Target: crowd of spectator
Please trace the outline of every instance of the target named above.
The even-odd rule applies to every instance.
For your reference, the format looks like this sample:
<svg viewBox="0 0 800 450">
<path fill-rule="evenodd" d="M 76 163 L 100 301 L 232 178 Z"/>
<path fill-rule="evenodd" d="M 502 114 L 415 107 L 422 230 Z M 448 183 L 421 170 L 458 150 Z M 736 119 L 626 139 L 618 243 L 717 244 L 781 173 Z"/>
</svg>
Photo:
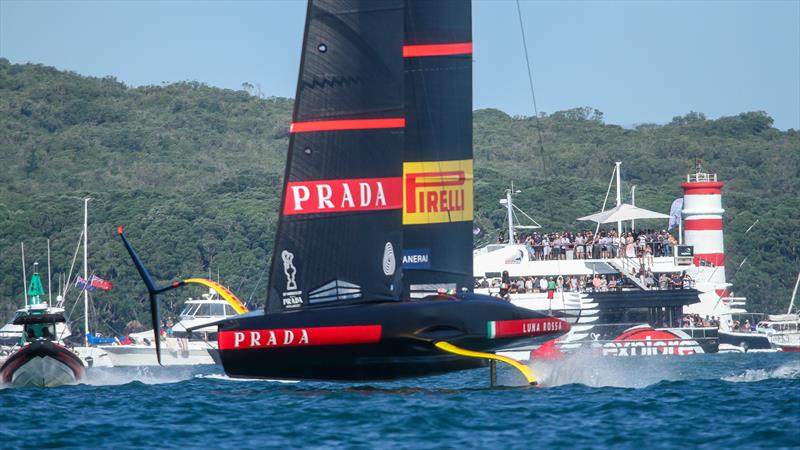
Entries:
<svg viewBox="0 0 800 450">
<path fill-rule="evenodd" d="M 517 243 L 527 245 L 530 260 L 600 259 L 622 257 L 639 258 L 645 261 L 656 256 L 671 256 L 677 241 L 674 236 L 666 230 L 640 230 L 632 232 L 626 232 L 619 236 L 616 230 L 600 231 L 596 234 L 591 230 L 585 230 L 578 232 L 566 231 L 562 232 L 521 234 L 516 236 Z"/>
<path fill-rule="evenodd" d="M 720 322 L 719 317 L 706 315 L 704 319 L 698 314 L 685 314 L 682 318 L 681 326 L 684 328 L 706 328 L 710 327 L 715 328 L 719 328 Z"/>
<path fill-rule="evenodd" d="M 508 294 L 545 293 L 549 291 L 560 292 L 602 292 L 620 290 L 635 287 L 622 276 L 612 275 L 596 274 L 591 276 L 585 275 L 511 277 L 506 285 L 498 278 L 490 279 L 478 277 L 475 281 L 475 288 L 489 288 L 506 290 Z M 642 284 L 648 289 L 659 290 L 668 290 L 690 288 L 694 284 L 688 275 L 678 272 L 670 274 L 662 273 L 657 279 L 649 269 L 641 269 Z"/>
<path fill-rule="evenodd" d="M 746 318 L 743 323 L 738 320 L 734 320 L 731 324 L 729 320 L 729 326 L 732 331 L 748 333 L 749 332 L 755 332 L 757 328 L 757 325 L 754 320 L 752 323 Z"/>
</svg>

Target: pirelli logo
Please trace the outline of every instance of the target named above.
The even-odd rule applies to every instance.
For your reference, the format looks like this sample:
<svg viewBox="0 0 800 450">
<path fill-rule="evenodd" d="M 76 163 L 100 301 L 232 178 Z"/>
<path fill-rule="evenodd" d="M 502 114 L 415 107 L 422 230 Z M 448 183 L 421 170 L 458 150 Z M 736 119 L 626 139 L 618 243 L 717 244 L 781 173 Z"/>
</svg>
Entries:
<svg viewBox="0 0 800 450">
<path fill-rule="evenodd" d="M 473 165 L 472 160 L 456 160 L 452 161 L 414 162 L 407 162 L 403 164 L 403 224 L 421 224 L 469 221 L 473 220 Z"/>
</svg>

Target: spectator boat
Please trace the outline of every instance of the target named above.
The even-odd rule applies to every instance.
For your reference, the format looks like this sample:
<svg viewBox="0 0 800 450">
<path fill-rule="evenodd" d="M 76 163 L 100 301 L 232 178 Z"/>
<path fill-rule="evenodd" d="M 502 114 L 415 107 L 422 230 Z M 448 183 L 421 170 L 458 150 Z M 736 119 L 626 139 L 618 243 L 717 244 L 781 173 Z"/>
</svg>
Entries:
<svg viewBox="0 0 800 450">
<path fill-rule="evenodd" d="M 733 296 L 725 279 L 721 197 L 722 182 L 717 181 L 717 175 L 706 173 L 699 167 L 682 185 L 684 197 L 675 201 L 671 215 L 677 217 L 679 245 L 671 245 L 664 238 L 666 230 L 659 233 L 661 240 L 646 235 L 633 243 L 633 250 L 649 248 L 649 255 L 630 254 L 630 246 L 615 249 L 614 239 L 586 241 L 571 239 L 552 243 L 559 255 L 544 258 L 543 243 L 522 235 L 514 225 L 513 191 L 509 190 L 503 203 L 508 210 L 510 242 L 484 245 L 473 252 L 476 292 L 508 298 L 513 304 L 567 318 L 573 325 L 571 333 L 557 340 L 558 347 L 567 350 L 590 347 L 611 348 L 616 339 L 630 339 L 630 331 L 644 327 L 665 332 L 660 340 L 666 342 L 678 340 L 693 350 L 679 352 L 683 354 L 716 352 L 722 342 L 727 350 L 738 336 L 732 335 L 732 314 L 743 313 L 746 299 Z M 619 199 L 619 162 L 616 167 L 619 205 L 610 212 L 615 214 L 626 209 Z M 621 222 L 631 218 L 619 219 L 617 236 L 623 235 Z M 645 340 L 656 341 L 656 334 L 643 335 Z M 686 315 L 696 319 L 693 324 L 684 324 Z M 603 354 L 620 355 L 612 350 Z M 600 222 L 614 223 L 613 218 Z M 602 217 L 598 214 L 586 218 Z M 592 236 L 599 236 L 596 229 Z"/>
<path fill-rule="evenodd" d="M 12 324 L 21 328 L 19 347 L 10 354 L 0 368 L 0 382 L 5 385 L 20 387 L 24 386 L 51 387 L 75 383 L 83 377 L 85 370 L 82 360 L 59 341 L 58 330 L 64 330 L 65 319 L 62 310 L 52 309 L 42 297 L 44 293 L 39 275 L 36 271 L 32 276 L 27 294 L 27 304 L 23 313 L 17 313 Z"/>
<path fill-rule="evenodd" d="M 782 314 L 780 315 L 768 315 L 766 320 L 762 321 L 757 324 L 756 332 L 764 335 L 768 337 L 773 347 L 785 352 L 800 352 L 800 321 L 797 314 Z"/>
<path fill-rule="evenodd" d="M 210 288 L 208 293 L 202 295 L 200 299 L 189 298 L 185 303 L 177 322 L 160 333 L 163 350 L 161 354 L 161 364 L 170 366 L 181 365 L 196 365 L 215 364 L 213 356 L 217 349 L 217 328 L 215 324 L 219 321 L 240 314 L 234 306 L 227 300 L 220 297 L 214 289 Z M 153 329 L 142 332 L 130 334 L 127 339 L 96 346 L 107 354 L 113 366 L 117 367 L 134 366 L 151 366 L 160 364 L 156 356 Z M 246 312 L 246 308 L 239 302 L 239 311 Z"/>
<path fill-rule="evenodd" d="M 423 376 L 487 366 L 488 361 L 502 360 L 516 367 L 530 383 L 536 382 L 528 367 L 494 354 L 505 347 L 548 340 L 567 332 L 569 323 L 489 296 L 473 294 L 471 249 L 473 209 L 471 4 L 467 0 L 356 2 L 309 1 L 281 207 L 265 309 L 219 321 L 219 357 L 228 376 L 250 378 L 344 380 L 383 380 Z M 158 332 L 158 294 L 181 283 L 158 289 L 120 229 L 120 234 L 150 293 L 153 318 Z M 402 257 L 425 263 L 400 264 Z"/>
</svg>

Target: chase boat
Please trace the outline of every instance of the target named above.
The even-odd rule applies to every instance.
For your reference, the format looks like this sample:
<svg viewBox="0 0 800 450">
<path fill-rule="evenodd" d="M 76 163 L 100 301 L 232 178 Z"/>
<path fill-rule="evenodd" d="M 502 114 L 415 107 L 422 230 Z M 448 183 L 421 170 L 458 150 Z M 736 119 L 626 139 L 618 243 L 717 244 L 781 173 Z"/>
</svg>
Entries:
<svg viewBox="0 0 800 450">
<path fill-rule="evenodd" d="M 17 387 L 26 386 L 51 387 L 74 383 L 82 378 L 85 372 L 84 365 L 78 356 L 58 342 L 57 325 L 66 323 L 62 312 L 53 312 L 42 298 L 43 290 L 38 273 L 34 273 L 28 290 L 29 302 L 26 308 L 26 313 L 16 315 L 13 324 L 22 327 L 19 349 L 10 354 L 0 369 L 0 380 L 3 384 Z"/>
<path fill-rule="evenodd" d="M 539 343 L 564 334 L 571 327 L 566 321 L 498 299 L 472 293 L 472 231 L 473 209 L 471 3 L 467 0 L 391 0 L 355 1 L 309 0 L 278 228 L 265 309 L 219 321 L 219 357 L 228 376 L 248 378 L 348 380 L 386 380 L 430 375 L 485 366 L 501 359 L 519 369 L 530 383 L 536 382 L 528 367 L 494 353 L 501 349 Z M 158 333 L 158 294 L 182 285 L 182 281 L 158 289 L 120 228 L 120 234 L 150 293 L 153 322 Z"/>
</svg>

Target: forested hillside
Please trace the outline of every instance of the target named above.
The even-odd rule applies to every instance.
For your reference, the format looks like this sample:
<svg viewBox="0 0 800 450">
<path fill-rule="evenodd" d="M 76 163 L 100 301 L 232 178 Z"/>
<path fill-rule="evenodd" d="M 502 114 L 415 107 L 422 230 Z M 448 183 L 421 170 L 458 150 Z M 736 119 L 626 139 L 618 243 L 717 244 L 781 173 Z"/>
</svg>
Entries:
<svg viewBox="0 0 800 450">
<path fill-rule="evenodd" d="M 0 317 L 7 317 L 23 303 L 19 241 L 25 241 L 28 269 L 37 260 L 45 276 L 47 238 L 51 239 L 53 272 L 68 272 L 82 227 L 83 197 L 90 196 L 90 270 L 114 282 L 114 290 L 94 295 L 98 330 L 109 333 L 135 318 L 147 324 L 144 290 L 114 230 L 124 223 L 129 237 L 160 281 L 212 273 L 244 299 L 263 300 L 266 284 L 265 273 L 274 236 L 292 102 L 284 98 L 258 98 L 245 89 L 237 91 L 212 88 L 197 82 L 130 88 L 112 78 L 89 78 L 39 65 L 16 65 L 0 58 L 0 153 L 4 167 L 0 174 Z M 479 110 L 473 115 L 476 176 L 476 221 L 490 235 L 504 226 L 504 208 L 497 202 L 512 179 L 521 192 L 515 202 L 549 230 L 577 229 L 589 226 L 574 219 L 600 209 L 615 160 L 623 161 L 624 194 L 635 183 L 637 205 L 664 212 L 681 193 L 679 186 L 696 159 L 727 183 L 724 192 L 727 272 L 737 294 L 749 296 L 749 310 L 779 311 L 785 309 L 800 261 L 800 132 L 776 130 L 766 112 L 750 112 L 708 121 L 701 113 L 690 113 L 664 125 L 641 125 L 631 130 L 603 123 L 602 113 L 586 107 L 533 118 L 512 117 L 498 110 Z M 173 307 L 194 290 L 166 297 Z M 67 311 L 72 309 L 78 294 L 74 288 L 67 296 Z M 82 305 L 77 305 L 72 317 L 82 314 Z"/>
</svg>

